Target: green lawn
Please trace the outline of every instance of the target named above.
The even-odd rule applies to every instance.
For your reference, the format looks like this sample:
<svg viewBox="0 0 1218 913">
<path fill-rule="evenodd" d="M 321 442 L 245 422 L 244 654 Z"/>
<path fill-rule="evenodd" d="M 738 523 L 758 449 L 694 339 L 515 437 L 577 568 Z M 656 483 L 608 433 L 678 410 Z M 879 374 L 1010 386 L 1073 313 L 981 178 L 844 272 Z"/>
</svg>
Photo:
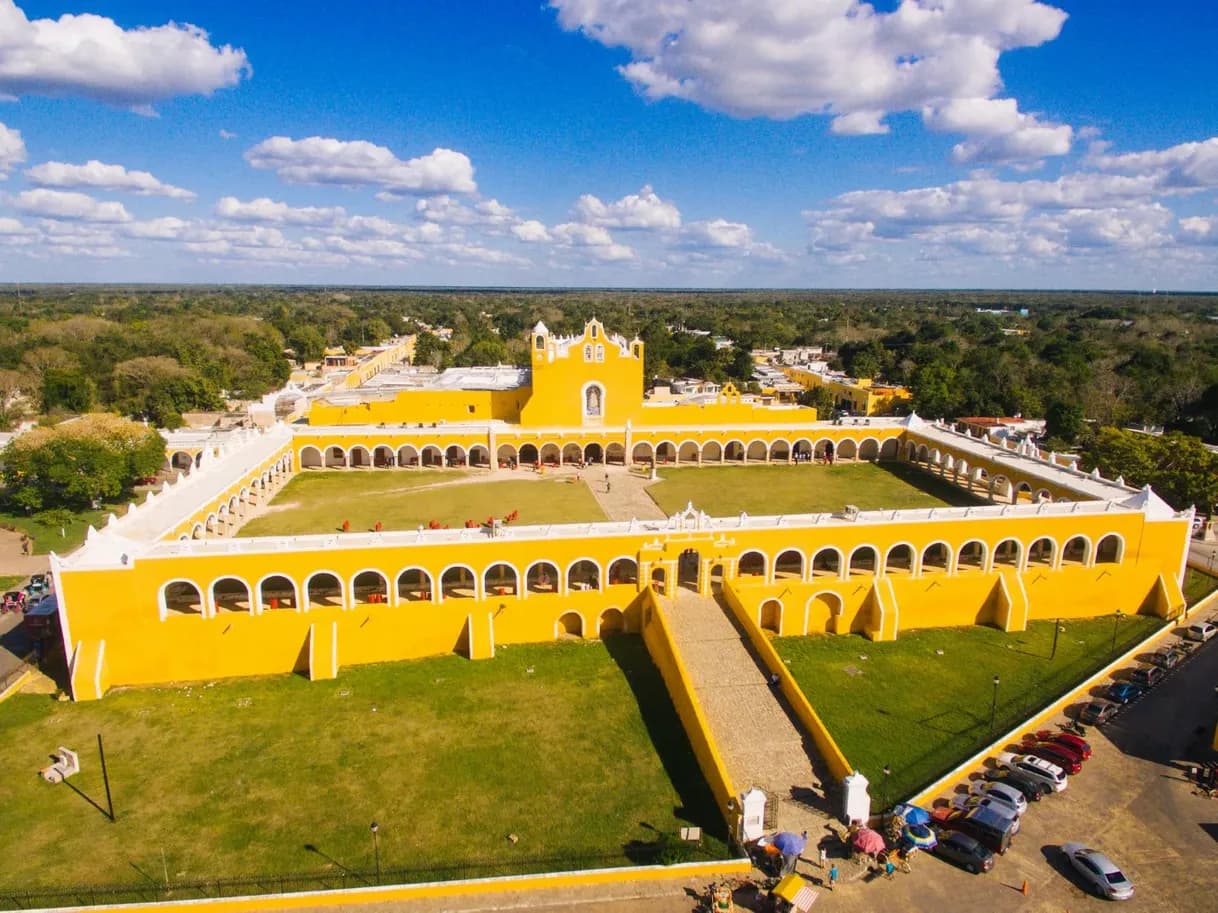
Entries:
<svg viewBox="0 0 1218 913">
<path fill-rule="evenodd" d="M 777 639 L 774 644 L 851 764 L 869 777 L 877 801 L 889 804 L 909 796 L 991 741 L 990 715 L 996 674 L 1000 680 L 994 734 L 1005 732 L 1113 658 L 1114 628 L 1118 653 L 1163 624 L 1161 619 L 1145 616 L 1108 617 L 1063 621 L 1055 658 L 1051 659 L 1054 622 L 1032 622 L 1026 632 L 1007 634 L 989 627 L 914 630 L 903 634 L 894 642 L 875 643 L 858 636 L 817 636 Z M 885 764 L 893 771 L 886 786 L 882 781 Z"/>
<path fill-rule="evenodd" d="M 12 512 L 0 512 L 0 525 L 11 527 L 30 536 L 34 543 L 33 554 L 47 554 L 53 551 L 64 555 L 74 550 L 83 543 L 90 525 L 100 528 L 112 512 L 120 516 L 126 512 L 127 502 L 120 504 L 107 505 L 99 510 L 82 511 L 72 514 L 72 518 L 66 526 L 50 526 L 24 514 Z M 145 495 L 139 493 L 134 500 L 141 501 Z"/>
<path fill-rule="evenodd" d="M 1218 588 L 1218 578 L 1190 567 L 1186 571 L 1183 592 L 1189 605 L 1193 605 L 1201 599 Z"/>
<path fill-rule="evenodd" d="M 6 575 L 0 577 L 0 593 L 15 590 L 19 584 L 27 578 L 23 575 L 16 575 L 14 576 Z"/>
<path fill-rule="evenodd" d="M 661 481 L 646 489 L 661 509 L 669 515 L 681 510 L 689 503 L 713 516 L 730 516 L 745 512 L 756 515 L 832 512 L 851 504 L 863 509 L 895 509 L 979 504 L 980 500 L 957 487 L 903 463 L 843 463 L 828 467 L 820 464 L 670 468 L 660 470 Z"/>
<path fill-rule="evenodd" d="M 296 475 L 271 502 L 271 511 L 250 521 L 239 530 L 238 536 L 294 535 L 331 532 L 348 520 L 352 530 L 369 530 L 379 521 L 385 529 L 413 529 L 433 521 L 460 528 L 467 519 L 483 522 L 490 516 L 501 517 L 516 509 L 520 525 L 604 521 L 605 515 L 585 483 L 536 476 L 498 481 L 471 481 L 453 484 L 465 475 L 449 470 L 412 472 L 307 472 Z"/>
<path fill-rule="evenodd" d="M 369 824 L 376 820 L 382 868 L 415 870 L 415 878 L 442 877 L 425 866 L 470 865 L 481 875 L 531 868 L 527 860 L 548 859 L 551 869 L 582 863 L 613 865 L 647 858 L 645 845 L 689 822 L 707 828 L 706 851 L 725 859 L 724 828 L 658 674 L 639 638 L 627 635 L 602 643 L 501 647 L 495 660 L 475 662 L 451 657 L 345 669 L 337 681 L 312 683 L 294 676 L 115 692 L 98 702 L 73 704 L 32 696 L 13 697 L 0 715 L 0 766 L 7 778 L 0 842 L 0 890 L 55 885 L 172 880 L 374 868 Z M 83 770 L 69 785 L 50 785 L 33 776 L 59 744 L 79 751 Z M 97 752 L 97 732 L 104 736 L 117 822 L 112 825 L 94 805 L 106 806 Z"/>
</svg>

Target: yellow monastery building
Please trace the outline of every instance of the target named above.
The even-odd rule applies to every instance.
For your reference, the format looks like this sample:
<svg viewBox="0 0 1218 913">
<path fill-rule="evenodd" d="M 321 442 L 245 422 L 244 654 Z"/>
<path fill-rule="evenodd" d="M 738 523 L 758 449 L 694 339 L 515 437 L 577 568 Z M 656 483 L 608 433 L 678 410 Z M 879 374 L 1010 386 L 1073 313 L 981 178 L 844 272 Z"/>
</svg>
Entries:
<svg viewBox="0 0 1218 913">
<path fill-rule="evenodd" d="M 167 456 L 191 470 L 89 536 L 78 552 L 51 558 L 74 699 L 97 699 L 116 686 L 289 672 L 330 679 L 347 666 L 458 651 L 471 658 L 493 657 L 496 646 L 623 630 L 646 634 L 678 587 L 706 594 L 717 591 L 764 629 L 786 635 L 825 632 L 891 639 L 912 628 L 982 623 L 1017 632 L 1031 619 L 1143 612 L 1171 618 L 1185 607 L 1181 590 L 1192 512 L 1175 512 L 1151 492 L 1077 471 L 1068 461 L 1025 444 L 1015 450 L 912 417 L 821 422 L 809 408 L 762 406 L 728 388 L 704 401 L 654 404 L 643 401 L 643 343 L 611 334 L 593 319 L 579 336 L 557 337 L 540 324 L 531 333 L 528 368 L 459 369 L 423 379 L 407 373 L 395 388 L 390 367 L 376 375 L 381 384 L 338 393 L 311 405 L 307 424 L 241 432 Z M 482 467 L 492 475 L 522 464 L 637 464 L 808 463 L 831 454 L 835 460 L 907 460 L 988 500 L 976 507 L 841 512 L 811 515 L 710 517 L 692 508 L 664 520 L 232 538 L 251 505 L 262 503 L 296 473 L 318 467 L 407 472 L 416 467 Z"/>
</svg>

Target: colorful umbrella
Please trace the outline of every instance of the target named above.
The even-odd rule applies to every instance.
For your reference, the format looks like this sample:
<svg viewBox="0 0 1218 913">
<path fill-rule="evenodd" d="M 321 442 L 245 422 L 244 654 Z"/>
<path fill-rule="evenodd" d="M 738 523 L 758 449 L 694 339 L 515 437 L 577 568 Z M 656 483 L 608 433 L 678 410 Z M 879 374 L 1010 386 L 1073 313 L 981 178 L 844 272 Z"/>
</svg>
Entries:
<svg viewBox="0 0 1218 913">
<path fill-rule="evenodd" d="M 937 844 L 937 838 L 931 829 L 923 823 L 916 825 L 907 825 L 901 829 L 901 839 L 904 844 L 923 850 L 933 849 Z"/>
<path fill-rule="evenodd" d="M 886 844 L 882 835 L 873 829 L 867 828 L 860 828 L 855 834 L 852 845 L 861 852 L 869 854 L 876 854 L 886 849 Z"/>
<path fill-rule="evenodd" d="M 911 825 L 920 824 L 927 824 L 931 819 L 930 813 L 918 806 L 906 803 L 895 805 L 892 811 L 893 815 L 902 817 L 906 823 Z"/>
<path fill-rule="evenodd" d="M 797 855 L 801 854 L 806 846 L 806 837 L 789 832 L 780 832 L 774 836 L 771 842 L 775 846 L 784 854 Z"/>
</svg>

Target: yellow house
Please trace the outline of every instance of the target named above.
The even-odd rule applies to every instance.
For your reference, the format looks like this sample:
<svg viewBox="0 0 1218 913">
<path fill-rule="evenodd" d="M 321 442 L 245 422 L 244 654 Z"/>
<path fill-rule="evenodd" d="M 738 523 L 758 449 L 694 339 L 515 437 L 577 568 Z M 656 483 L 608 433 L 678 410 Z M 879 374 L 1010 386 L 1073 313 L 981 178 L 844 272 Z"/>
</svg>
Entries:
<svg viewBox="0 0 1218 913">
<path fill-rule="evenodd" d="M 473 659 L 493 656 L 498 645 L 642 630 L 650 599 L 662 616 L 665 597 L 681 586 L 707 595 L 722 586 L 761 627 L 784 634 L 857 632 L 887 640 L 910 628 L 983 623 L 1021 631 L 1030 619 L 1146 611 L 1169 618 L 1183 610 L 1182 579 L 1192 512 L 1175 512 L 1150 492 L 1079 472 L 1069 462 L 1025 444 L 999 445 L 914 417 L 818 422 L 814 410 L 744 403 L 731 387 L 706 404 L 650 405 L 642 401 L 642 342 L 609 335 L 593 320 L 577 336 L 556 338 L 540 324 L 530 336 L 530 366 L 493 389 L 409 389 L 362 404 L 342 400 L 314 405 L 308 425 L 242 432 L 199 448 L 188 473 L 89 535 L 81 550 L 51 562 L 74 698 L 98 698 L 114 686 L 300 671 L 314 678 L 334 678 L 345 666 L 456 651 Z M 496 474 L 515 462 L 657 464 L 806 463 L 831 456 L 838 460 L 903 460 L 981 495 L 988 503 L 975 507 L 756 517 L 710 517 L 692 508 L 665 520 L 486 529 L 430 530 L 233 539 L 246 512 L 300 471 L 321 467 L 393 472 L 424 466 L 481 466 Z"/>
<path fill-rule="evenodd" d="M 786 376 L 806 389 L 826 388 L 832 394 L 836 407 L 863 416 L 885 415 L 894 413 L 901 404 L 912 402 L 912 393 L 901 385 L 879 384 L 868 378 L 854 379 L 832 377 L 800 366 L 782 366 L 781 370 Z"/>
</svg>

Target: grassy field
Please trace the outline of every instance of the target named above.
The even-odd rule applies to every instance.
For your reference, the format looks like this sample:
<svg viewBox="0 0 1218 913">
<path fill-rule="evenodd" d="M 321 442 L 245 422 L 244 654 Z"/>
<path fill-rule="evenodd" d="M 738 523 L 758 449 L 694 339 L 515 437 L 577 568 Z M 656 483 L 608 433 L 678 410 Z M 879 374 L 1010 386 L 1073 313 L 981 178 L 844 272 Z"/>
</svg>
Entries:
<svg viewBox="0 0 1218 913">
<path fill-rule="evenodd" d="M 47 554 L 53 551 L 61 555 L 67 554 L 82 544 L 90 525 L 101 528 L 111 512 L 121 516 L 126 510 L 127 502 L 120 504 L 107 505 L 100 509 L 73 513 L 69 522 L 62 527 L 58 525 L 50 526 L 22 513 L 0 512 L 0 525 L 11 527 L 30 536 L 33 540 L 33 554 Z M 136 497 L 137 502 L 143 498 L 142 494 Z"/>
<path fill-rule="evenodd" d="M 894 509 L 978 504 L 983 502 L 955 486 L 902 463 L 883 464 L 853 463 L 830 466 L 819 465 L 723 466 L 661 469 L 661 481 L 646 489 L 659 507 L 669 515 L 685 508 L 687 502 L 713 516 L 730 516 L 745 512 L 756 515 L 829 512 L 841 510 L 848 503 L 864 509 Z"/>
<path fill-rule="evenodd" d="M 452 484 L 466 474 L 448 470 L 410 472 L 307 472 L 296 475 L 271 502 L 272 510 L 250 521 L 239 530 L 240 537 L 329 533 L 348 520 L 352 530 L 371 530 L 378 521 L 387 529 L 413 529 L 434 520 L 452 527 L 461 527 L 467 519 L 483 521 L 489 516 L 501 517 L 514 510 L 519 511 L 518 524 L 578 523 L 605 520 L 605 515 L 585 483 L 531 476 L 499 481 L 470 481 Z"/>
<path fill-rule="evenodd" d="M 1218 578 L 1190 567 L 1186 569 L 1186 573 L 1183 591 L 1189 605 L 1194 604 L 1218 588 Z"/>
<path fill-rule="evenodd" d="M 381 866 L 385 869 L 484 863 L 502 872 L 541 857 L 623 864 L 643 856 L 641 846 L 689 822 L 708 829 L 707 849 L 723 858 L 723 827 L 660 678 L 638 637 L 623 636 L 601 643 L 501 647 L 497 659 L 477 663 L 452 657 L 346 669 L 337 681 L 312 683 L 294 676 L 115 692 L 97 703 L 69 704 L 31 696 L 12 697 L 0 715 L 0 763 L 7 779 L 0 843 L 0 888 L 79 884 L 190 879 L 374 867 L 369 823 L 378 822 Z M 59 744 L 79 751 L 83 771 L 66 785 L 50 785 L 33 776 Z M 97 733 L 103 733 L 117 819 L 112 825 L 96 806 L 106 806 L 97 752 Z"/>
<path fill-rule="evenodd" d="M 873 796 L 889 804 L 909 796 L 991 740 L 990 718 L 994 675 L 1000 678 L 994 734 L 1006 731 L 1162 624 L 1160 619 L 1144 616 L 1125 617 L 1116 622 L 1113 617 L 1064 621 L 1058 639 L 1056 655 L 1053 659 L 1054 622 L 1032 622 L 1026 632 L 1007 634 L 989 627 L 912 630 L 893 642 L 875 643 L 858 636 L 819 636 L 777 639 L 774 644 L 852 765 L 866 774 L 873 785 Z M 885 786 L 882 770 L 887 763 L 892 772 Z M 1114 626 L 1117 634 L 1116 651 L 1112 650 Z"/>
<path fill-rule="evenodd" d="M 5 575 L 0 577 L 0 595 L 4 592 L 15 590 L 19 584 L 27 578 L 22 575 Z"/>
</svg>

